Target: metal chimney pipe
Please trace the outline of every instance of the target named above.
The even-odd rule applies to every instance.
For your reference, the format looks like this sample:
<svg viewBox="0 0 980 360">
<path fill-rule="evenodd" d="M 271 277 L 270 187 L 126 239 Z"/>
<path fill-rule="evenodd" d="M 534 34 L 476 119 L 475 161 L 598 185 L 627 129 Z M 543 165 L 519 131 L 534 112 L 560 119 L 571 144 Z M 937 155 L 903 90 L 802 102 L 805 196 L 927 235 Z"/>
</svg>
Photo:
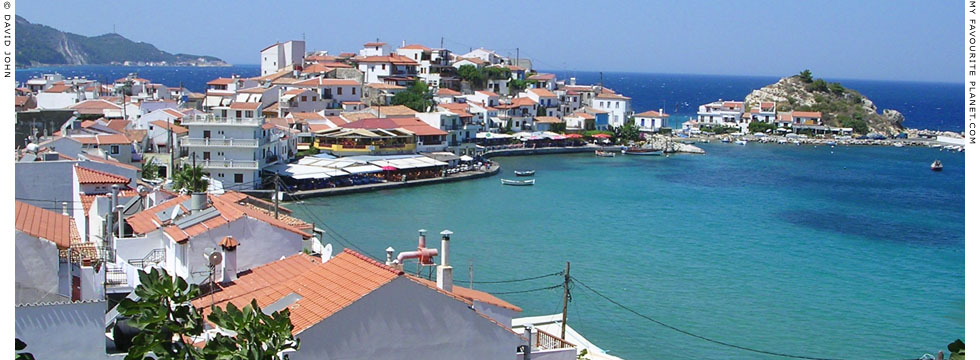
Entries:
<svg viewBox="0 0 980 360">
<path fill-rule="evenodd" d="M 389 246 L 385 251 L 386 251 L 386 265 L 392 265 L 393 261 L 394 250 L 393 248 Z"/>
<path fill-rule="evenodd" d="M 122 238 L 124 235 L 124 230 L 123 211 L 125 206 L 123 205 L 117 205 L 116 208 L 117 212 L 118 232 L 118 238 Z"/>
<path fill-rule="evenodd" d="M 442 250 L 441 264 L 437 268 L 437 286 L 441 289 L 448 292 L 452 292 L 453 286 L 452 268 L 449 264 L 449 244 L 450 236 L 454 233 L 448 230 L 445 230 L 440 233 L 443 237 L 441 243 L 442 247 L 441 252 Z"/>
<path fill-rule="evenodd" d="M 420 249 L 425 248 L 426 244 L 425 233 L 426 235 L 427 230 L 423 229 L 420 229 L 419 232 L 418 248 Z"/>
</svg>

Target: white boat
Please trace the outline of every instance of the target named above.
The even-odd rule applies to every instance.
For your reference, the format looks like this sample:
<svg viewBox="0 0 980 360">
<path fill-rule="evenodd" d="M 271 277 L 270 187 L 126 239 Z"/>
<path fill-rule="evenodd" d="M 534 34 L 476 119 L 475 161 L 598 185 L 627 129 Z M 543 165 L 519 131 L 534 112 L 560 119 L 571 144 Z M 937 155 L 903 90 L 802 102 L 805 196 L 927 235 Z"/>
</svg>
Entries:
<svg viewBox="0 0 980 360">
<path fill-rule="evenodd" d="M 514 172 L 516 176 L 520 176 L 524 177 L 529 176 L 534 176 L 535 172 L 535 170 L 529 170 L 519 171 L 515 170 Z"/>
<path fill-rule="evenodd" d="M 893 144 L 893 146 L 898 147 L 904 147 L 905 145 L 905 144 L 901 142 L 897 142 Z"/>
<path fill-rule="evenodd" d="M 501 179 L 501 181 L 502 185 L 519 186 L 530 186 L 535 184 L 535 180 L 534 179 L 524 180 L 517 180 Z"/>
<path fill-rule="evenodd" d="M 747 141 L 743 140 L 739 140 L 735 141 L 735 144 L 740 145 L 746 145 L 747 143 Z"/>
<path fill-rule="evenodd" d="M 942 163 L 938 160 L 936 160 L 930 165 L 931 170 L 936 171 L 942 171 L 943 167 Z"/>
<path fill-rule="evenodd" d="M 616 152 L 596 150 L 595 155 L 599 157 L 614 157 L 616 156 Z"/>
<path fill-rule="evenodd" d="M 704 138 L 699 140 L 700 143 L 710 143 L 710 140 L 708 139 L 704 139 Z"/>
<path fill-rule="evenodd" d="M 837 142 L 835 141 L 829 141 L 831 142 L 827 142 L 827 146 L 828 145 L 832 147 L 836 146 L 837 144 Z"/>
<path fill-rule="evenodd" d="M 785 139 L 779 139 L 777 142 L 780 144 L 785 144 L 789 142 Z"/>
</svg>

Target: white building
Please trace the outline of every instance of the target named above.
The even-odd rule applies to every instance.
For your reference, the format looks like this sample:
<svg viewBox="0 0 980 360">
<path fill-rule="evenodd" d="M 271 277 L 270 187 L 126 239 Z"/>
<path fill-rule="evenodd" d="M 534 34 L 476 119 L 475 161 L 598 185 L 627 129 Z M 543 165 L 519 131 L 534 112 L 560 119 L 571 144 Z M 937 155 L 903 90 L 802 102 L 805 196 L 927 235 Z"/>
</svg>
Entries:
<svg viewBox="0 0 980 360">
<path fill-rule="evenodd" d="M 668 114 L 663 113 L 663 108 L 658 111 L 653 111 L 653 110 L 640 113 L 634 115 L 634 123 L 641 131 L 652 132 L 656 132 L 667 126 L 666 122 L 669 117 Z"/>
<path fill-rule="evenodd" d="M 769 124 L 774 124 L 777 119 L 776 104 L 773 102 L 762 102 L 758 106 L 750 110 L 751 116 L 751 120 L 754 121 L 761 122 Z"/>
<path fill-rule="evenodd" d="M 265 48 L 260 51 L 261 61 L 261 75 L 266 76 L 277 72 L 281 69 L 296 66 L 302 66 L 305 53 L 305 41 L 297 40 L 293 40 L 283 43 L 278 42 Z"/>
<path fill-rule="evenodd" d="M 631 99 L 632 98 L 609 92 L 602 92 L 591 99 L 591 107 L 608 113 L 608 125 L 616 127 L 620 127 L 624 125 L 629 116 L 632 116 Z"/>
<path fill-rule="evenodd" d="M 481 48 L 478 48 L 467 53 L 457 56 L 457 58 L 477 58 L 483 60 L 486 64 L 491 65 L 495 65 L 504 63 L 504 58 L 495 53 L 494 51 Z"/>
<path fill-rule="evenodd" d="M 296 153 L 296 148 L 287 149 L 284 154 L 279 146 L 283 135 L 283 130 L 269 123 L 260 114 L 259 103 L 233 103 L 228 106 L 215 108 L 213 113 L 184 120 L 182 125 L 188 128 L 188 137 L 181 144 L 189 154 L 184 164 L 195 163 L 203 168 L 212 178 L 221 182 L 226 189 L 236 189 L 243 190 L 252 189 L 261 185 L 260 170 L 265 167 L 288 159 Z"/>
<path fill-rule="evenodd" d="M 561 116 L 559 109 L 559 100 L 557 95 L 550 91 L 544 88 L 532 88 L 525 91 L 524 95 L 537 103 L 540 108 L 545 108 L 545 116 L 552 117 Z"/>
<path fill-rule="evenodd" d="M 358 64 L 358 70 L 364 73 L 363 83 L 393 83 L 396 85 L 404 85 L 413 81 L 417 74 L 419 64 L 415 61 L 405 56 L 393 54 L 383 56 L 369 56 L 355 59 Z"/>
<path fill-rule="evenodd" d="M 725 101 L 719 100 L 714 102 L 699 106 L 698 117 L 698 122 L 702 124 L 721 125 L 736 127 L 744 111 L 744 102 L 740 101 Z"/>
<path fill-rule="evenodd" d="M 388 56 L 391 52 L 391 47 L 387 44 L 383 42 L 370 42 L 363 44 L 363 48 L 359 52 L 359 56 L 365 57 L 376 56 Z"/>
</svg>

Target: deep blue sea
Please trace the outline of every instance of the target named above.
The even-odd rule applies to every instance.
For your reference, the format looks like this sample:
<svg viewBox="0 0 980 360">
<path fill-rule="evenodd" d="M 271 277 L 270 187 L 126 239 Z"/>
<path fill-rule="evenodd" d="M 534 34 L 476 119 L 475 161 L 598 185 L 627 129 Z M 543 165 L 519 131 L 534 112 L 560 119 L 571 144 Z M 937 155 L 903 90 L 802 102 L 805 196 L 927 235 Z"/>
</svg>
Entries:
<svg viewBox="0 0 980 360">
<path fill-rule="evenodd" d="M 381 259 L 387 246 L 411 251 L 419 228 L 428 228 L 434 245 L 440 229 L 454 230 L 453 261 L 457 279 L 466 279 L 472 263 L 476 282 L 522 278 L 560 271 L 569 260 L 573 277 L 604 295 L 658 321 L 715 340 L 768 351 L 828 358 L 910 359 L 945 348 L 946 343 L 965 336 L 964 251 L 964 155 L 926 148 L 797 146 L 757 144 L 742 145 L 704 144 L 707 155 L 597 158 L 588 154 L 501 158 L 502 175 L 479 180 L 318 199 L 288 205 L 296 215 L 339 233 L 325 239 L 337 247 L 356 246 Z M 667 358 L 776 359 L 692 338 L 638 317 L 576 284 L 569 307 L 569 324 L 610 353 L 631 359 Z M 604 84 L 632 97 L 636 111 L 661 108 L 678 115 L 693 114 L 698 104 L 722 98 L 741 99 L 752 89 L 774 82 L 776 78 L 605 73 Z M 962 85 L 863 81 L 842 81 L 870 97 L 880 107 L 902 110 L 910 127 L 962 130 Z M 195 91 L 203 91 L 205 81 L 229 74 L 258 75 L 258 66 L 219 68 L 135 68 L 85 66 L 55 69 L 61 73 L 113 80 L 137 69 L 141 76 L 170 86 L 180 83 Z M 561 290 L 555 289 L 499 296 L 523 308 L 525 317 L 560 312 Z M 493 292 L 531 290 L 560 284 L 560 277 L 553 276 L 527 282 L 476 285 L 478 289 Z M 517 169 L 537 169 L 534 187 L 503 187 L 498 180 Z M 53 69 L 17 70 L 18 81 Z M 598 73 L 577 73 L 578 83 L 598 82 Z M 929 172 L 929 164 L 939 158 L 946 166 L 943 172 Z"/>
<path fill-rule="evenodd" d="M 679 124 L 696 115 L 698 105 L 720 99 L 742 99 L 753 90 L 778 81 L 779 77 L 765 77 L 629 73 L 604 73 L 602 80 L 604 85 L 632 98 L 633 109 L 639 112 L 662 108 L 671 115 L 670 124 L 679 129 Z M 871 99 L 881 109 L 896 109 L 906 117 L 905 127 L 941 130 L 963 131 L 965 115 L 964 108 L 964 84 L 832 79 L 826 79 L 857 90 Z M 259 65 L 238 65 L 230 67 L 199 68 L 177 67 L 131 67 L 89 65 L 67 67 L 20 69 L 16 70 L 15 77 L 17 81 L 23 81 L 46 72 L 56 71 L 68 76 L 85 76 L 95 79 L 112 81 L 136 71 L 140 76 L 168 86 L 183 85 L 192 91 L 203 92 L 206 88 L 206 82 L 215 78 L 235 74 L 245 77 L 257 76 L 260 72 Z M 578 84 L 600 83 L 599 72 L 577 72 L 553 71 L 561 78 L 576 77 Z"/>
</svg>

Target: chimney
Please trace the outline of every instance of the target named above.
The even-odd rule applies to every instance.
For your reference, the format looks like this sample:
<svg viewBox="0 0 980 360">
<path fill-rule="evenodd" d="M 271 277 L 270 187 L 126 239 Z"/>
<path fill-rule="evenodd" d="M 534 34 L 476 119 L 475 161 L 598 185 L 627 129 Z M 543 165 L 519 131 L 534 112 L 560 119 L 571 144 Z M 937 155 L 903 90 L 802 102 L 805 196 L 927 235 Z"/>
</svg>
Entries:
<svg viewBox="0 0 980 360">
<path fill-rule="evenodd" d="M 448 230 L 445 230 L 440 233 L 442 236 L 441 263 L 437 268 L 437 286 L 441 289 L 448 292 L 452 292 L 453 285 L 452 268 L 449 264 L 449 246 L 450 236 L 454 233 Z"/>
<path fill-rule="evenodd" d="M 393 265 L 393 260 L 394 250 L 393 248 L 389 246 L 385 251 L 386 251 L 386 262 L 385 264 L 389 266 Z"/>
<path fill-rule="evenodd" d="M 204 209 L 207 203 L 207 193 L 200 192 L 196 192 L 191 194 L 191 199 L 190 208 L 191 212 L 196 212 Z"/>
<path fill-rule="evenodd" d="M 222 284 L 237 280 L 237 250 L 238 242 L 231 236 L 227 236 L 221 240 L 219 244 L 222 250 L 221 279 Z"/>
<path fill-rule="evenodd" d="M 418 247 L 420 249 L 425 248 L 426 244 L 425 233 L 426 235 L 427 230 L 423 229 L 418 229 L 419 234 Z"/>
<path fill-rule="evenodd" d="M 69 215 L 68 212 L 68 203 L 66 202 L 62 202 L 62 214 L 65 215 Z"/>
<path fill-rule="evenodd" d="M 123 238 L 124 236 L 124 230 L 123 211 L 125 207 L 124 205 L 118 204 L 116 205 L 117 217 L 118 229 L 118 233 L 117 237 L 119 238 Z"/>
<path fill-rule="evenodd" d="M 406 45 L 406 40 L 402 40 L 402 47 L 405 47 Z"/>
<path fill-rule="evenodd" d="M 575 86 L 576 84 L 576 79 L 575 77 L 571 77 L 569 83 L 570 81 L 570 85 Z"/>
</svg>

